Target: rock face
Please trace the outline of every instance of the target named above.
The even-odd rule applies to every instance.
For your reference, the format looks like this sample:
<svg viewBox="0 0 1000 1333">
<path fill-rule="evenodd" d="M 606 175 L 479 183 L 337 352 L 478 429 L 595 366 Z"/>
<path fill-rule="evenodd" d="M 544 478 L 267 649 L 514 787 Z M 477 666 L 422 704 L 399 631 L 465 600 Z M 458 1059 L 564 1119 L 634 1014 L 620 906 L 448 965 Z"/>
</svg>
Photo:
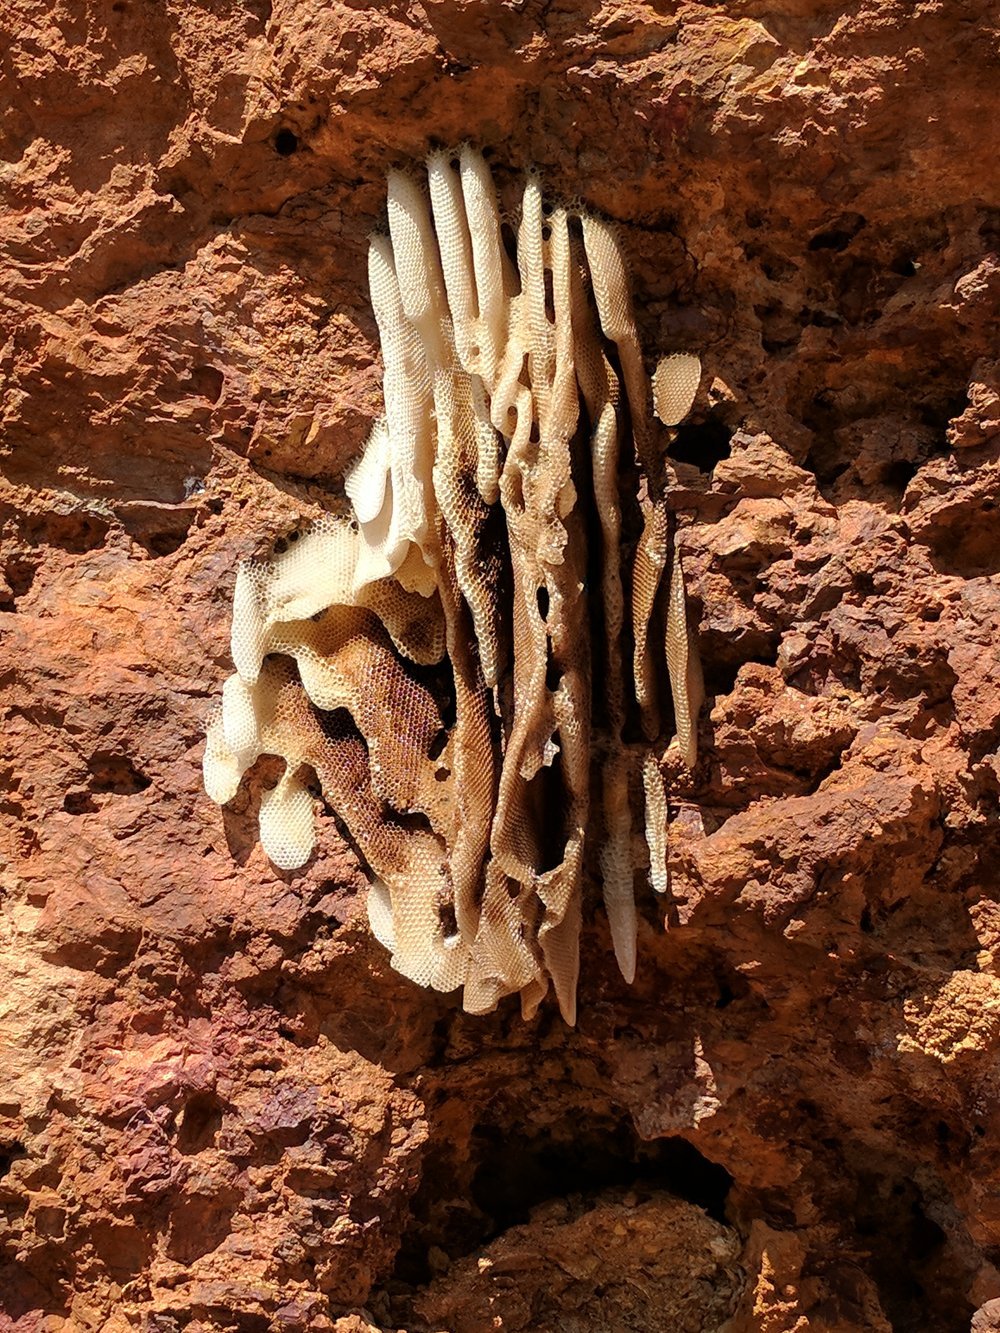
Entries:
<svg viewBox="0 0 1000 1333">
<path fill-rule="evenodd" d="M 322 0 L 6 2 L 3 25 L 0 571 L 0 970 L 0 1326 L 21 1333 L 544 1329 L 908 1330 L 931 1333 L 993 1328 L 1000 1308 L 1000 761 L 1000 360 L 1000 169 L 991 144 L 1000 32 L 987 0 L 648 4 L 432 2 L 374 10 Z M 225 673 L 234 570 L 334 494 L 379 409 L 380 366 L 363 265 L 388 170 L 465 137 L 482 147 L 508 190 L 533 163 L 552 189 L 620 221 L 645 348 L 701 353 L 708 374 L 673 453 L 682 473 L 683 547 L 708 688 L 697 770 L 672 773 L 669 909 L 643 898 L 636 984 L 621 982 L 600 912 L 588 914 L 578 1028 L 568 1029 L 549 1005 L 528 1025 L 511 1006 L 480 1019 L 394 975 L 366 927 L 361 869 L 329 811 L 320 818 L 320 852 L 303 872 L 276 873 L 256 844 L 256 807 L 268 770 L 222 815 L 199 787 L 204 717 Z"/>
</svg>

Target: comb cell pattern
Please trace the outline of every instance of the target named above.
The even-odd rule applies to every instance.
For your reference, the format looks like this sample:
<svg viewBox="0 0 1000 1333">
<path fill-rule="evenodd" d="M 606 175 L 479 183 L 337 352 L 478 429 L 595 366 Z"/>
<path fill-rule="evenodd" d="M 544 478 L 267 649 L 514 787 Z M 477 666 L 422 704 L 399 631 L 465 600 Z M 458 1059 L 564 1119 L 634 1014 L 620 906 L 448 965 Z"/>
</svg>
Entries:
<svg viewBox="0 0 1000 1333">
<path fill-rule="evenodd" d="M 533 174 L 525 183 L 512 255 L 504 243 L 495 185 L 482 155 L 467 147 L 429 157 L 426 187 L 401 172 L 388 176 L 388 234 L 371 238 L 368 279 L 383 352 L 385 411 L 345 481 L 351 515 L 326 515 L 289 539 L 269 560 L 244 562 L 237 577 L 232 628 L 233 674 L 209 726 L 204 763 L 206 792 L 224 804 L 260 754 L 283 758 L 284 775 L 260 800 L 260 841 L 276 867 L 300 868 L 314 851 L 316 783 L 370 872 L 369 920 L 397 970 L 422 986 L 462 991 L 466 1010 L 485 1013 L 514 991 L 530 1017 L 552 984 L 565 1020 L 575 1022 L 585 865 L 597 866 L 618 964 L 629 981 L 636 967 L 635 877 L 667 891 L 667 799 L 661 764 L 669 744 L 694 765 L 701 680 L 671 512 L 663 430 L 687 415 L 699 385 L 700 361 L 687 353 L 663 358 L 650 382 L 640 346 L 623 257 L 612 225 L 581 210 L 547 206 Z M 637 857 L 634 828 L 643 835 L 647 852 Z"/>
</svg>

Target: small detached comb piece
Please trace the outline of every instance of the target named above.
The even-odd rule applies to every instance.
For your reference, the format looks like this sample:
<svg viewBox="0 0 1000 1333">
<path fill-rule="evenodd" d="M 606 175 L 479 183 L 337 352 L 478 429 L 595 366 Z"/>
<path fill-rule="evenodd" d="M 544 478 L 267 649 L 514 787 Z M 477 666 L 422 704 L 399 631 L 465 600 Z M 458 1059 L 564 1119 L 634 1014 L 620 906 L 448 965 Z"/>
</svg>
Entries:
<svg viewBox="0 0 1000 1333">
<path fill-rule="evenodd" d="M 664 425 L 671 427 L 678 425 L 690 412 L 700 383 L 702 370 L 700 358 L 694 354 L 678 353 L 661 358 L 652 378 L 653 401 L 655 414 Z"/>
</svg>

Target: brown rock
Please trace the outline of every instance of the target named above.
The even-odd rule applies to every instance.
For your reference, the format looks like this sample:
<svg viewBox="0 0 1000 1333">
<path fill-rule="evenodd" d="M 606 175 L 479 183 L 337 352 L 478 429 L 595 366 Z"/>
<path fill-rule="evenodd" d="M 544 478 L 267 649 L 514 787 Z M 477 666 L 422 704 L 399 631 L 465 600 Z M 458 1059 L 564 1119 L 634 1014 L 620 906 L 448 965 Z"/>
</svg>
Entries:
<svg viewBox="0 0 1000 1333">
<path fill-rule="evenodd" d="M 18 1333 L 239 1333 L 513 1328 L 952 1331 L 993 1327 L 999 1292 L 997 989 L 1000 951 L 1000 464 L 997 363 L 999 166 L 990 146 L 1000 34 L 987 0 L 590 5 L 444 0 L 372 10 L 326 0 L 215 0 L 209 5 L 7 0 L 2 10 L 0 355 L 0 1328 Z M 648 352 L 698 351 L 708 387 L 671 447 L 682 481 L 674 497 L 708 683 L 698 770 L 671 774 L 671 893 L 644 901 L 637 983 L 621 984 L 599 914 L 590 914 L 579 1028 L 567 1031 L 548 1009 L 527 1029 L 509 1007 L 481 1021 L 392 974 L 365 924 L 362 871 L 328 813 L 315 860 L 300 874 L 275 873 L 255 842 L 262 771 L 222 814 L 201 793 L 204 715 L 228 668 L 228 617 L 236 563 L 330 502 L 380 406 L 380 365 L 364 270 L 367 233 L 380 222 L 386 171 L 467 136 L 487 150 L 505 192 L 534 163 L 553 189 L 619 219 Z"/>
<path fill-rule="evenodd" d="M 594 1329 L 599 1327 L 650 1333 L 687 1333 L 722 1325 L 733 1311 L 745 1279 L 737 1264 L 741 1246 L 735 1235 L 699 1210 L 668 1195 L 656 1194 L 641 1201 L 632 1195 L 606 1197 L 589 1206 L 577 1200 L 558 1201 L 536 1211 L 529 1226 L 514 1227 L 474 1258 L 463 1259 L 431 1284 L 414 1308 L 429 1326 L 446 1328 L 455 1333 L 473 1333 L 493 1327 L 515 1333 L 531 1333 L 540 1328 Z"/>
</svg>

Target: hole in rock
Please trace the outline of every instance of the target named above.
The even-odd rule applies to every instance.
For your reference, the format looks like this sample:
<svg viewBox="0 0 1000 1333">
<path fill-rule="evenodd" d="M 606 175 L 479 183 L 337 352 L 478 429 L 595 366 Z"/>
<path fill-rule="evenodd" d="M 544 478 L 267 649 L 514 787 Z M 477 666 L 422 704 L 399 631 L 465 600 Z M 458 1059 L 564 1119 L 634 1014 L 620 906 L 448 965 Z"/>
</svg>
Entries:
<svg viewBox="0 0 1000 1333">
<path fill-rule="evenodd" d="M 963 514 L 961 523 L 943 521 L 920 534 L 920 539 L 930 550 L 932 559 L 939 572 L 966 578 L 995 574 L 1000 572 L 1000 509 L 993 500 L 982 496 L 975 508 Z"/>
<path fill-rule="evenodd" d="M 91 774 L 90 788 L 92 792 L 120 795 L 132 795 L 146 790 L 151 784 L 151 780 L 141 772 L 127 756 L 98 750 L 87 763 Z"/>
<path fill-rule="evenodd" d="M 954 1333 L 968 1328 L 973 1309 L 966 1298 L 966 1279 L 960 1261 L 949 1246 L 945 1231 L 927 1215 L 923 1197 L 917 1185 L 911 1180 L 894 1180 L 863 1172 L 858 1176 L 855 1209 L 856 1234 L 871 1256 L 867 1267 L 878 1288 L 880 1302 L 895 1333 Z"/>
<path fill-rule="evenodd" d="M 190 377 L 191 387 L 202 397 L 211 403 L 217 403 L 221 397 L 224 385 L 224 373 L 214 366 L 198 366 L 193 368 Z"/>
<path fill-rule="evenodd" d="M 91 792 L 85 789 L 75 788 L 66 793 L 63 802 L 63 808 L 66 813 L 76 816 L 96 811 L 99 807 L 93 800 Z"/>
<path fill-rule="evenodd" d="M 18 600 L 30 591 L 36 575 L 36 565 L 28 561 L 13 556 L 7 563 L 3 572 L 3 580 L 10 594 L 0 591 L 0 612 L 15 612 Z"/>
<path fill-rule="evenodd" d="M 527 1222 L 533 1209 L 546 1201 L 577 1195 L 596 1195 L 611 1188 L 660 1189 L 696 1205 L 717 1221 L 725 1221 L 725 1205 L 733 1181 L 729 1173 L 680 1137 L 642 1142 L 628 1120 L 599 1119 L 588 1124 L 586 1116 L 567 1108 L 563 1118 L 530 1131 L 522 1119 L 515 1134 L 509 1126 L 487 1123 L 475 1126 L 464 1150 L 458 1147 L 459 1138 L 441 1133 L 429 1149 L 420 1189 L 412 1202 L 412 1221 L 398 1254 L 395 1277 L 404 1283 L 419 1284 L 429 1281 L 428 1249 L 437 1246 L 454 1259 L 466 1255 L 511 1227 Z M 452 1113 L 442 1107 L 443 1125 Z"/>
<path fill-rule="evenodd" d="M 692 464 L 704 472 L 712 472 L 719 462 L 730 457 L 733 431 L 717 418 L 710 416 L 701 423 L 686 423 L 676 428 L 676 434 L 668 452 L 671 459 L 677 462 Z"/>
<path fill-rule="evenodd" d="M 123 527 L 130 537 L 153 557 L 162 557 L 171 555 L 181 547 L 187 538 L 197 512 L 193 504 L 164 505 L 158 504 L 139 504 L 123 509 L 119 515 Z M 192 477 L 185 480 L 185 491 L 189 491 Z"/>
<path fill-rule="evenodd" d="M 815 327 L 826 328 L 836 327 L 843 323 L 842 319 L 837 313 L 813 308 L 804 308 L 800 313 L 800 322 L 804 325 L 810 325 Z"/>
<path fill-rule="evenodd" d="M 150 553 L 155 556 L 168 556 L 178 550 L 185 540 L 187 535 L 187 525 L 182 532 L 160 532 L 152 534 L 145 544 Z"/>
<path fill-rule="evenodd" d="M 897 460 L 889 465 L 885 477 L 886 484 L 902 493 L 916 474 L 918 469 L 914 463 L 904 460 Z"/>
<path fill-rule="evenodd" d="M 733 1003 L 746 998 L 750 992 L 750 988 L 744 977 L 734 972 L 729 973 L 718 971 L 715 978 L 717 997 L 715 1004 L 715 1009 L 723 1009 L 728 1007 Z"/>
<path fill-rule="evenodd" d="M 62 514 L 52 513 L 44 516 L 44 527 L 39 535 L 41 540 L 71 554 L 79 554 L 98 549 L 104 545 L 110 529 L 110 521 L 91 514 L 78 513 Z"/>
<path fill-rule="evenodd" d="M 818 434 L 804 461 L 804 466 L 814 474 L 821 490 L 824 494 L 851 466 L 850 461 L 845 458 L 831 434 Z"/>
<path fill-rule="evenodd" d="M 890 271 L 900 276 L 907 277 L 915 276 L 918 271 L 920 266 L 918 262 L 908 257 L 899 257 L 889 264 Z"/>
<path fill-rule="evenodd" d="M 180 1118 L 177 1135 L 177 1149 L 185 1155 L 194 1155 L 206 1148 L 212 1147 L 221 1128 L 223 1118 L 221 1105 L 215 1096 L 209 1093 L 195 1095 L 186 1103 Z"/>
<path fill-rule="evenodd" d="M 273 1333 L 275 1326 L 269 1316 L 256 1314 L 245 1311 L 238 1311 L 234 1313 L 227 1312 L 226 1317 L 230 1322 L 229 1327 L 236 1333 Z"/>
<path fill-rule="evenodd" d="M 698 1206 L 716 1220 L 724 1223 L 724 1207 L 733 1180 L 725 1169 L 707 1159 L 686 1140 L 671 1137 L 653 1145 L 630 1146 L 624 1132 L 608 1142 L 582 1140 L 579 1145 L 558 1145 L 552 1142 L 519 1144 L 494 1133 L 488 1153 L 472 1181 L 473 1198 L 483 1212 L 494 1219 L 499 1231 L 528 1221 L 532 1209 L 546 1200 L 576 1193 L 640 1185 L 660 1187 Z"/>
<path fill-rule="evenodd" d="M 281 128 L 275 136 L 274 143 L 275 151 L 281 156 L 289 156 L 297 150 L 299 141 L 294 132 L 287 128 Z"/>
<path fill-rule="evenodd" d="M 713 656 L 708 651 L 703 652 L 704 679 L 706 695 L 712 698 L 722 698 L 732 693 L 741 667 L 745 664 L 754 663 L 771 667 L 776 666 L 779 641 L 777 635 L 770 643 L 761 634 L 754 634 L 751 642 L 746 643 L 742 653 L 739 645 L 734 645 L 731 654 L 725 651 L 727 645 L 720 639 L 718 652 Z"/>
<path fill-rule="evenodd" d="M 24 1145 L 16 1140 L 5 1144 L 0 1144 L 0 1178 L 6 1177 L 14 1161 L 26 1156 L 26 1150 Z"/>
<path fill-rule="evenodd" d="M 952 387 L 956 381 L 965 382 L 965 369 L 957 366 L 950 368 L 946 365 L 941 365 L 940 370 L 949 377 L 946 381 L 934 384 L 928 393 L 927 400 L 919 405 L 919 420 L 940 436 L 939 445 L 942 450 L 946 448 L 945 434 L 950 422 L 964 412 L 968 405 L 967 391 L 963 388 L 955 392 Z"/>
<path fill-rule="evenodd" d="M 866 224 L 866 220 L 862 215 L 855 213 L 846 213 L 837 218 L 829 227 L 815 234 L 809 241 L 807 245 L 808 250 L 813 251 L 828 249 L 839 252 L 845 249 Z"/>
</svg>

